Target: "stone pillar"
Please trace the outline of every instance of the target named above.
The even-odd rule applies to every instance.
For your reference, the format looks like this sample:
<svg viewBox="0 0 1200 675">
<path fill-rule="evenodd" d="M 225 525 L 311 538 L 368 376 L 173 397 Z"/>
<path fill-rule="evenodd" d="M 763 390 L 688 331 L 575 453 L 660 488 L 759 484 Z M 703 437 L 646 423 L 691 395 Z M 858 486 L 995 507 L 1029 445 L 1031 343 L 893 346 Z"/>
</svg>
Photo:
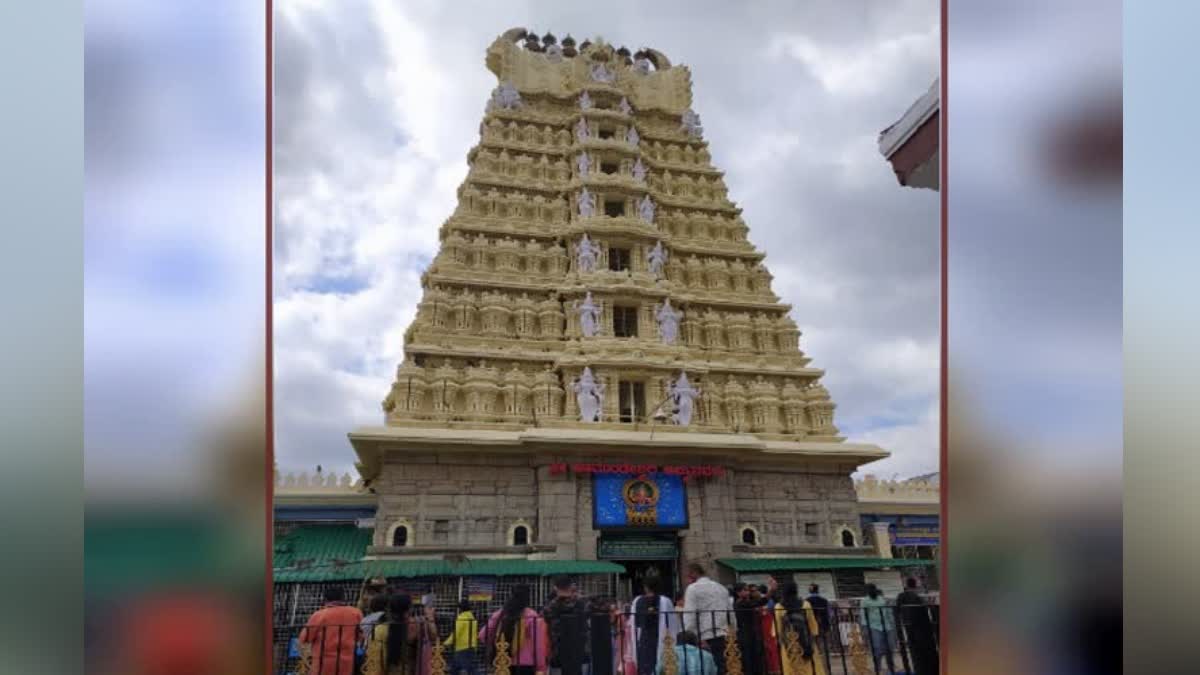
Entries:
<svg viewBox="0 0 1200 675">
<path fill-rule="evenodd" d="M 889 559 L 893 558 L 889 528 L 888 522 L 876 522 L 871 524 L 873 538 L 877 556 L 881 558 Z"/>
<path fill-rule="evenodd" d="M 593 528 L 593 498 L 591 479 L 586 476 L 574 477 L 570 478 L 575 484 L 577 509 L 575 514 L 577 534 L 576 538 L 575 557 L 580 560 L 596 560 L 596 542 L 600 533 Z"/>
<path fill-rule="evenodd" d="M 619 378 L 613 374 L 604 374 L 603 376 L 597 375 L 597 379 L 602 379 L 605 385 L 603 407 L 603 411 L 601 421 L 606 422 L 615 422 L 619 416 Z"/>
<path fill-rule="evenodd" d="M 538 535 L 538 543 L 556 545 L 555 557 L 559 559 L 573 560 L 577 557 L 578 539 L 577 518 L 581 517 L 577 503 L 576 481 L 572 476 L 551 475 L 549 465 L 537 467 Z"/>
</svg>

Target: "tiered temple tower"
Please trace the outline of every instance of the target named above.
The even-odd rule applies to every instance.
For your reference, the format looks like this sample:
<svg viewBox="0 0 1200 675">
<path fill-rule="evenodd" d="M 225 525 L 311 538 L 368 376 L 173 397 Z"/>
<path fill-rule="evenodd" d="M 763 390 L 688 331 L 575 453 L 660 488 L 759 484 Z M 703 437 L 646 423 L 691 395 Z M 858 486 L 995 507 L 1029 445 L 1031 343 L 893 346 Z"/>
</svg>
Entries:
<svg viewBox="0 0 1200 675">
<path fill-rule="evenodd" d="M 571 476 L 579 461 L 719 467 L 720 476 L 684 481 L 690 524 L 677 530 L 687 555 L 729 556 L 740 546 L 774 547 L 789 554 L 844 544 L 845 530 L 861 548 L 851 471 L 887 454 L 875 446 L 844 443 L 834 423 L 834 404 L 799 344 L 800 331 L 771 287 L 772 278 L 708 150 L 699 116 L 692 110 L 691 73 L 654 49 L 617 49 L 598 38 L 580 43 L 512 30 L 487 49 L 487 66 L 499 78 L 485 111 L 456 210 L 440 228 L 441 249 L 422 279 L 424 293 L 405 339 L 405 356 L 383 405 L 386 425 L 351 433 L 362 475 L 381 494 L 374 553 L 380 556 L 463 554 L 595 559 L 597 535 L 617 536 L 592 513 L 601 497 L 587 488 L 588 475 Z M 655 523 L 631 512 L 626 526 Z"/>
</svg>

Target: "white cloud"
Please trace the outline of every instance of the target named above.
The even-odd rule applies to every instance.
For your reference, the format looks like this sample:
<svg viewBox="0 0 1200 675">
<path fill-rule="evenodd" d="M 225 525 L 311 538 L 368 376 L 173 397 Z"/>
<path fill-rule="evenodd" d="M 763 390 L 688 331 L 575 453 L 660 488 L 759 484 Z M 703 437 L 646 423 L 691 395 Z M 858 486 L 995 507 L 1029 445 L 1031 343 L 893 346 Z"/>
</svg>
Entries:
<svg viewBox="0 0 1200 675">
<path fill-rule="evenodd" d="M 532 2 L 509 8 L 369 1 L 351 10 L 338 3 L 288 2 L 277 20 L 276 162 L 277 216 L 276 354 L 277 455 L 282 469 L 351 468 L 354 458 L 344 435 L 358 424 L 380 422 L 379 406 L 402 354 L 402 337 L 420 296 L 419 273 L 437 249 L 438 228 L 452 212 L 494 76 L 483 65 L 483 50 L 497 34 L 515 24 L 583 39 L 598 34 L 635 46 L 653 44 L 693 70 L 697 100 L 717 167 L 726 171 L 731 197 L 745 208 L 752 241 L 767 253 L 777 290 L 804 332 L 802 347 L 825 369 L 842 426 L 867 429 L 880 416 L 894 421 L 891 432 L 903 455 L 935 457 L 936 435 L 923 416 L 936 394 L 921 369 L 936 335 L 937 198 L 900 188 L 872 140 L 926 88 L 937 64 L 936 3 L 912 1 L 904 12 L 871 6 L 826 14 L 812 7 L 793 8 L 773 16 L 750 14 L 742 25 L 727 22 L 725 5 L 698 3 L 685 13 L 650 7 L 636 20 L 588 8 Z M 796 75 L 794 48 L 820 73 L 820 84 Z M 706 36 L 721 40 L 727 51 L 751 56 L 735 61 L 719 50 L 699 48 Z M 862 24 L 857 14 L 885 11 L 886 19 Z M 763 45 L 775 47 L 778 58 L 766 58 Z"/>
<path fill-rule="evenodd" d="M 902 478 L 938 471 L 939 415 L 938 404 L 934 401 L 915 419 L 909 422 L 867 431 L 856 437 L 855 441 L 875 444 L 888 450 L 892 453 L 888 458 L 863 466 L 857 475 L 870 473 L 882 477 L 891 478 L 896 475 Z"/>
<path fill-rule="evenodd" d="M 853 97 L 877 92 L 887 87 L 898 74 L 913 67 L 914 63 L 927 66 L 932 78 L 937 72 L 940 31 L 936 24 L 922 31 L 907 33 L 881 40 L 864 48 L 858 45 L 828 44 L 813 36 L 802 34 L 788 34 L 775 36 L 766 49 L 766 56 L 773 59 L 790 58 L 802 63 L 829 94 Z"/>
</svg>

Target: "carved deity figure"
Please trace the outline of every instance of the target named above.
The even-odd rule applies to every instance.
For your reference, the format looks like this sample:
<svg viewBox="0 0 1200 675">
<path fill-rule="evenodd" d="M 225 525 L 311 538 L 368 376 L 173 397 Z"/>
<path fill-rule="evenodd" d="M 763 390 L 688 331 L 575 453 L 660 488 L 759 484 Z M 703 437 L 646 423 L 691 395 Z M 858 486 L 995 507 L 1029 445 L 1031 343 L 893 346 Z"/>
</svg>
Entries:
<svg viewBox="0 0 1200 675">
<path fill-rule="evenodd" d="M 654 247 L 647 255 L 648 265 L 650 272 L 657 278 L 663 278 L 664 267 L 668 259 L 668 255 L 666 251 L 663 247 L 661 241 L 658 241 Z"/>
<path fill-rule="evenodd" d="M 585 367 L 581 377 L 573 386 L 582 421 L 590 423 L 600 421 L 604 397 L 604 384 L 595 380 L 590 367 Z"/>
<path fill-rule="evenodd" d="M 583 218 L 589 218 L 594 216 L 596 212 L 596 201 L 594 196 L 585 187 L 581 192 L 578 198 L 578 202 L 579 216 Z"/>
<path fill-rule="evenodd" d="M 672 418 L 675 423 L 681 426 L 686 426 L 690 425 L 694 410 L 694 401 L 701 396 L 700 390 L 693 387 L 688 380 L 685 372 L 681 372 L 679 378 L 671 384 L 669 393 L 674 403 L 675 411 Z"/>
<path fill-rule="evenodd" d="M 576 301 L 574 306 L 579 315 L 579 319 L 581 332 L 584 337 L 594 337 L 598 334 L 600 326 L 600 317 L 601 309 L 600 305 L 594 302 L 591 292 L 589 290 L 582 305 Z"/>
<path fill-rule="evenodd" d="M 687 109 L 682 116 L 681 130 L 685 132 L 690 136 L 695 137 L 701 137 L 703 130 L 701 123 L 700 116 L 691 109 Z"/>
<path fill-rule="evenodd" d="M 593 107 L 593 103 L 587 91 L 583 92 L 578 101 L 581 110 L 588 110 Z"/>
<path fill-rule="evenodd" d="M 576 252 L 576 271 L 583 273 L 590 273 L 595 271 L 600 252 L 600 248 L 591 242 L 586 232 L 575 248 Z"/>
<path fill-rule="evenodd" d="M 513 109 L 521 106 L 521 99 L 519 93 L 515 87 L 511 82 L 505 81 L 500 84 L 493 92 L 492 98 L 488 102 L 487 110 L 502 109 Z"/>
<path fill-rule="evenodd" d="M 578 176 L 581 178 L 586 178 L 588 177 L 591 165 L 591 160 L 587 153 L 581 153 L 577 159 L 577 166 Z"/>
<path fill-rule="evenodd" d="M 538 312 L 540 323 L 540 334 L 543 339 L 561 337 L 563 320 L 563 311 L 555 292 L 550 292 L 545 299 L 538 304 Z"/>
<path fill-rule="evenodd" d="M 728 424 L 736 430 L 741 430 L 744 424 L 745 396 L 745 388 L 737 381 L 736 377 L 731 376 L 726 382 L 725 387 L 725 399 Z"/>
<path fill-rule="evenodd" d="M 683 312 L 672 308 L 668 297 L 662 304 L 656 307 L 655 317 L 658 323 L 660 336 L 665 344 L 672 345 L 678 340 L 680 319 L 683 317 Z"/>
<path fill-rule="evenodd" d="M 520 336 L 531 336 L 536 332 L 537 324 L 537 314 L 533 300 L 526 293 L 522 293 L 515 303 L 514 322 L 514 326 L 516 333 Z"/>
<path fill-rule="evenodd" d="M 627 99 L 623 96 L 618 106 L 619 111 L 626 115 L 632 114 L 633 110 Z"/>
<path fill-rule="evenodd" d="M 644 183 L 646 179 L 646 169 L 639 156 L 632 168 L 632 175 L 635 180 L 640 183 Z"/>
<path fill-rule="evenodd" d="M 590 74 L 592 81 L 607 83 L 612 84 L 615 80 L 615 73 L 609 69 L 602 63 L 596 63 L 591 66 Z"/>
<path fill-rule="evenodd" d="M 636 60 L 633 65 L 634 72 L 640 75 L 646 75 L 650 73 L 651 69 L 651 63 L 648 58 L 643 57 Z"/>
<path fill-rule="evenodd" d="M 636 146 L 640 141 L 640 137 L 638 133 L 634 127 L 630 126 L 626 133 L 625 139 L 628 144 Z"/>
<path fill-rule="evenodd" d="M 655 203 L 651 200 L 649 195 L 645 195 L 638 203 L 638 212 L 642 220 L 648 223 L 653 223 L 656 209 Z"/>
<path fill-rule="evenodd" d="M 591 133 L 587 120 L 581 117 L 575 126 L 575 135 L 578 142 L 585 142 L 591 137 Z"/>
</svg>

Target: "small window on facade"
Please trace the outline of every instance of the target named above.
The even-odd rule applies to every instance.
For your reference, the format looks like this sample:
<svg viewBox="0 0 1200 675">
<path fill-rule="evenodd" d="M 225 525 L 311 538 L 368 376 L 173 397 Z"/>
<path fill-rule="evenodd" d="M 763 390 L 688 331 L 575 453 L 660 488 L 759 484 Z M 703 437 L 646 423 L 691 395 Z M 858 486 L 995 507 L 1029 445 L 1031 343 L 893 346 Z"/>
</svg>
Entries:
<svg viewBox="0 0 1200 675">
<path fill-rule="evenodd" d="M 611 139 L 615 137 L 615 130 L 610 127 L 600 127 L 598 131 L 598 137 L 601 139 Z"/>
<path fill-rule="evenodd" d="M 600 170 L 602 173 L 612 175 L 618 173 L 619 167 L 617 163 L 611 162 L 602 162 L 600 165 Z"/>
<path fill-rule="evenodd" d="M 805 537 L 811 539 L 815 539 L 819 537 L 819 523 L 805 523 Z"/>
<path fill-rule="evenodd" d="M 630 250 L 623 248 L 610 248 L 608 252 L 608 257 L 609 269 L 613 271 L 625 271 L 630 269 Z"/>
<path fill-rule="evenodd" d="M 619 384 L 619 395 L 618 399 L 620 419 L 621 423 L 632 423 L 641 419 L 644 415 L 645 406 L 644 383 L 621 380 Z"/>
<path fill-rule="evenodd" d="M 528 545 L 529 539 L 529 535 L 528 528 L 524 526 L 517 526 L 513 532 L 513 545 L 518 546 L 523 546 Z"/>
<path fill-rule="evenodd" d="M 851 531 L 847 530 L 843 530 L 841 535 L 842 543 L 843 547 L 855 547 L 855 539 L 854 535 Z"/>
<path fill-rule="evenodd" d="M 616 200 L 610 200 L 604 202 L 605 215 L 612 217 L 620 217 L 625 215 L 625 205 L 624 201 Z"/>
<path fill-rule="evenodd" d="M 613 314 L 613 336 L 621 338 L 628 338 L 637 337 L 638 333 L 638 313 L 636 307 L 618 306 L 613 306 L 612 310 Z"/>
<path fill-rule="evenodd" d="M 392 538 L 392 546 L 399 547 L 403 547 L 408 545 L 408 536 L 409 534 L 407 526 L 402 525 L 395 528 Z"/>
<path fill-rule="evenodd" d="M 758 544 L 756 532 L 751 528 L 744 528 L 742 531 L 742 543 L 748 545 L 755 546 Z"/>
<path fill-rule="evenodd" d="M 434 533 L 434 541 L 438 543 L 447 543 L 449 538 L 449 520 L 436 520 L 434 523 L 433 535 Z"/>
</svg>

